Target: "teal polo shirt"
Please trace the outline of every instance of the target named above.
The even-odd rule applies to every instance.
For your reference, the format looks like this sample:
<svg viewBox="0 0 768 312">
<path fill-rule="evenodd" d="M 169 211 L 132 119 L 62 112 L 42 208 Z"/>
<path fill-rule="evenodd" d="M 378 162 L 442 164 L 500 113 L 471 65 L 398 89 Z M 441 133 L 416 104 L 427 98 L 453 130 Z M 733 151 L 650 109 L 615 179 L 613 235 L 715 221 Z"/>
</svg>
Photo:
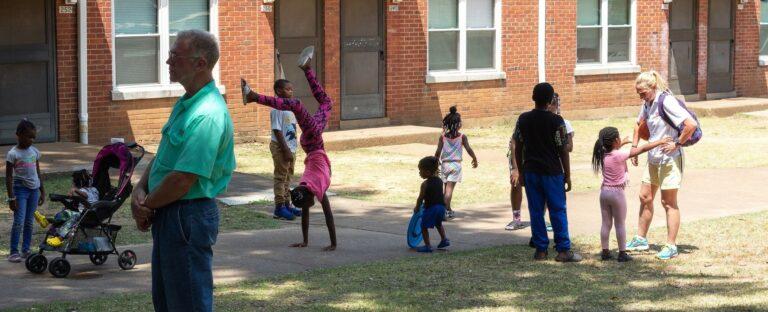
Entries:
<svg viewBox="0 0 768 312">
<path fill-rule="evenodd" d="M 168 121 L 162 129 L 162 137 L 150 174 L 148 183 L 149 191 L 154 191 L 161 183 L 166 176 L 173 171 L 191 173 L 198 176 L 198 180 L 181 199 L 213 198 L 225 191 L 236 165 L 234 153 L 234 126 L 224 99 L 213 80 L 191 97 L 184 95 L 175 104 Z"/>
</svg>

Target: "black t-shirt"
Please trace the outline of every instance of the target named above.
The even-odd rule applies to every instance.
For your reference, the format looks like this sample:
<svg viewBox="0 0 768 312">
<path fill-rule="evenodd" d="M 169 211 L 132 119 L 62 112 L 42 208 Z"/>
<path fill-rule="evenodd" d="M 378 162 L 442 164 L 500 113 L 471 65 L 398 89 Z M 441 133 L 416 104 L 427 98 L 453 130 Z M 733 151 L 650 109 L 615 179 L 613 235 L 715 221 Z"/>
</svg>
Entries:
<svg viewBox="0 0 768 312">
<path fill-rule="evenodd" d="M 514 139 L 519 142 L 523 150 L 523 155 L 522 160 L 523 166 L 522 171 L 527 172 L 545 175 L 559 175 L 563 173 L 560 155 L 562 148 L 567 143 L 567 137 L 564 120 L 560 116 L 545 110 L 535 109 L 531 111 L 521 114 L 517 122 L 514 133 Z"/>
<path fill-rule="evenodd" d="M 424 205 L 425 209 L 437 204 L 444 205 L 443 182 L 439 177 L 434 176 L 426 179 L 425 183 L 426 185 L 424 193 Z"/>
</svg>

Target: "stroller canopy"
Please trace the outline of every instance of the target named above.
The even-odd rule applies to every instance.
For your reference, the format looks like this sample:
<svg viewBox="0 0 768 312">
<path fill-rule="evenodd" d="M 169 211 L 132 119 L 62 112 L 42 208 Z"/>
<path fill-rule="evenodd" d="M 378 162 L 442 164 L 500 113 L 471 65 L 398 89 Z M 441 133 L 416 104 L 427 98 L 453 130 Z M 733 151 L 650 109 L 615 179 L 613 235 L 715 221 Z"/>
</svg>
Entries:
<svg viewBox="0 0 768 312">
<path fill-rule="evenodd" d="M 96 188 L 99 192 L 102 200 L 112 200 L 116 198 L 123 197 L 129 194 L 122 194 L 127 190 L 130 192 L 129 186 L 131 182 L 132 173 L 144 154 L 143 148 L 136 144 L 126 145 L 123 143 L 115 143 L 103 147 L 95 159 L 92 172 L 93 178 L 92 186 Z M 109 170 L 111 168 L 119 169 L 119 176 L 117 185 L 114 189 L 111 184 Z M 135 157 L 131 152 L 131 148 L 137 148 L 141 150 L 141 155 Z"/>
</svg>

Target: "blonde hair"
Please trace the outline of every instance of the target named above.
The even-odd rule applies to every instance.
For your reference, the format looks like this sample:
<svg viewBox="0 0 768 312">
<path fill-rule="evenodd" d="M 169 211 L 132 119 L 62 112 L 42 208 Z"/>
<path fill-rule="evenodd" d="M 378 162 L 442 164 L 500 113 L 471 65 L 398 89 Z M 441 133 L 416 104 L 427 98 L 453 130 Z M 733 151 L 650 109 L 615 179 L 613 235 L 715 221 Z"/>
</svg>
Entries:
<svg viewBox="0 0 768 312">
<path fill-rule="evenodd" d="M 649 70 L 638 75 L 636 79 L 636 87 L 647 89 L 664 92 L 665 91 L 669 91 L 668 85 L 666 81 L 657 71 L 653 70 Z"/>
</svg>

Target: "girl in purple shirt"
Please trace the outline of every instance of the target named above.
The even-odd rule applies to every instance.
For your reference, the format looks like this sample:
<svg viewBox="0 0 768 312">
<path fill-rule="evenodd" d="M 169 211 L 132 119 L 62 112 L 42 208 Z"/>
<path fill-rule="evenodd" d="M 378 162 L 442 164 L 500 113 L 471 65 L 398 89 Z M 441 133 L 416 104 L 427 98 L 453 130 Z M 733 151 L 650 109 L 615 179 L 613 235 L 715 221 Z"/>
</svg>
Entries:
<svg viewBox="0 0 768 312">
<path fill-rule="evenodd" d="M 315 73 L 310 66 L 311 56 L 299 65 L 304 72 L 315 98 L 320 105 L 314 115 L 310 115 L 302 103 L 297 99 L 290 97 L 272 97 L 256 93 L 249 86 L 245 80 L 241 79 L 241 85 L 245 103 L 254 102 L 280 110 L 288 110 L 293 112 L 302 131 L 300 138 L 300 145 L 307 155 L 305 161 L 305 170 L 300 181 L 300 185 L 290 191 L 293 204 L 302 209 L 302 226 L 303 242 L 290 245 L 294 247 L 306 247 L 308 242 L 309 208 L 314 205 L 314 198 L 320 199 L 330 236 L 331 245 L 323 249 L 327 251 L 335 250 L 336 244 L 335 226 L 330 204 L 327 197 L 326 192 L 330 185 L 331 165 L 325 150 L 322 135 L 327 123 L 332 105 L 332 101 L 318 82 Z M 282 93 L 292 95 L 291 91 Z"/>
</svg>

